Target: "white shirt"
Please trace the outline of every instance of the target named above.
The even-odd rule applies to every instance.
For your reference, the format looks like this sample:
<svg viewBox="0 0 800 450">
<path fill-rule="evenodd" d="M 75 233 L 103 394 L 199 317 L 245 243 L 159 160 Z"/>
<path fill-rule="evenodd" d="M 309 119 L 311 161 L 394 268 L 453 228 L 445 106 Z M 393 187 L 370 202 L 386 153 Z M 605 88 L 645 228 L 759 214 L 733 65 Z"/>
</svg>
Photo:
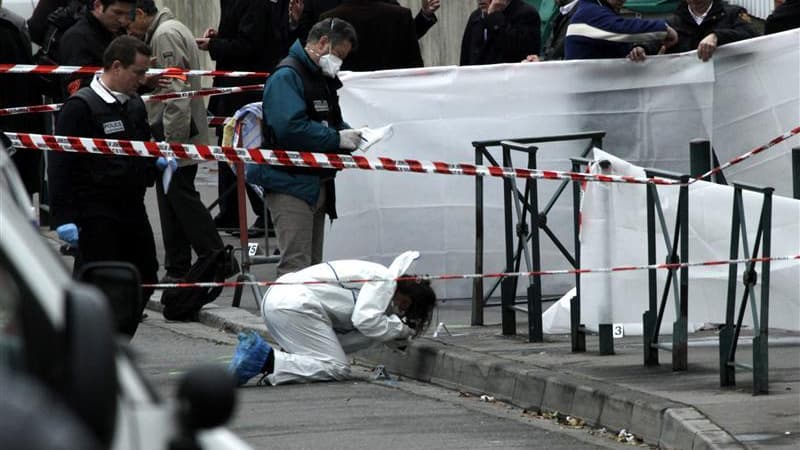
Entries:
<svg viewBox="0 0 800 450">
<path fill-rule="evenodd" d="M 699 25 L 701 24 L 713 5 L 713 0 L 711 3 L 710 1 L 708 8 L 700 15 L 695 14 L 693 10 L 687 4 L 687 7 L 690 13 L 698 26 Z"/>
<path fill-rule="evenodd" d="M 573 0 L 573 1 L 563 6 L 559 7 L 560 14 L 564 16 L 565 16 L 570 13 L 571 10 L 576 6 L 579 1 L 580 0 Z"/>
<path fill-rule="evenodd" d="M 90 88 L 102 98 L 108 104 L 118 102 L 124 105 L 131 97 L 123 93 L 111 90 L 102 80 L 100 75 L 96 75 L 90 84 Z"/>
</svg>

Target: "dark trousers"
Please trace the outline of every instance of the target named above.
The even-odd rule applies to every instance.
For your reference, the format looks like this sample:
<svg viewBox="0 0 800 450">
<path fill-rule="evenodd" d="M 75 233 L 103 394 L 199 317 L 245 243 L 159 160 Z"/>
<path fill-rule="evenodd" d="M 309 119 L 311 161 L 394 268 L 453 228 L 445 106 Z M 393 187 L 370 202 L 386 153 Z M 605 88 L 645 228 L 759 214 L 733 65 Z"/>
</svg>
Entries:
<svg viewBox="0 0 800 450">
<path fill-rule="evenodd" d="M 105 261 L 120 261 L 132 263 L 138 270 L 143 284 L 158 282 L 157 276 L 158 264 L 153 233 L 143 204 L 134 206 L 122 205 L 123 208 L 141 208 L 141 213 L 135 217 L 124 221 L 107 217 L 98 217 L 79 220 L 79 254 L 75 261 L 75 272 L 84 264 Z M 142 288 L 142 301 L 135 319 L 125 324 L 118 324 L 118 331 L 133 337 L 144 308 L 153 292 L 152 288 Z"/>
<path fill-rule="evenodd" d="M 231 166 L 226 163 L 218 162 L 218 194 L 220 198 L 219 206 L 220 210 L 217 221 L 220 224 L 233 227 L 238 227 L 239 223 L 237 194 L 235 186 L 236 182 L 236 176 Z M 246 191 L 252 208 L 255 214 L 259 217 L 264 216 L 264 205 L 261 197 L 249 184 L 245 183 Z M 233 191 L 226 197 L 222 197 L 227 190 L 233 186 Z"/>
<path fill-rule="evenodd" d="M 181 278 L 188 272 L 192 262 L 192 248 L 199 257 L 207 256 L 213 251 L 222 249 L 224 245 L 217 231 L 210 213 L 202 202 L 194 183 L 198 168 L 196 164 L 179 167 L 174 173 L 167 194 L 164 194 L 163 185 L 160 179 L 156 182 L 157 197 L 165 252 L 164 268 L 169 276 Z"/>
</svg>

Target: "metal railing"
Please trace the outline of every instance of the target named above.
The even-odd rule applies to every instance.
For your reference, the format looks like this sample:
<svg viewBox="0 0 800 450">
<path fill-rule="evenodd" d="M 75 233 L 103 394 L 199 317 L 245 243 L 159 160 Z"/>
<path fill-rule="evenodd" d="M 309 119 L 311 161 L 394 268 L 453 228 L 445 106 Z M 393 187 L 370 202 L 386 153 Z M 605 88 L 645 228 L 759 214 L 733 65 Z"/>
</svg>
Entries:
<svg viewBox="0 0 800 450">
<path fill-rule="evenodd" d="M 730 260 L 739 259 L 740 241 L 744 259 L 757 258 L 761 250 L 761 285 L 760 308 L 756 301 L 755 287 L 758 282 L 758 275 L 756 271 L 756 262 L 747 262 L 742 279 L 744 287 L 735 322 L 736 299 L 738 264 L 730 264 L 728 282 L 727 305 L 724 325 L 720 331 L 719 343 L 720 361 L 720 386 L 735 386 L 735 371 L 737 367 L 753 370 L 753 394 L 768 394 L 768 339 L 771 235 L 772 201 L 773 187 L 757 187 L 734 182 L 734 194 L 731 233 Z M 759 193 L 763 195 L 763 199 L 758 226 L 752 250 L 748 242 L 743 200 L 743 190 Z M 736 362 L 736 352 L 746 308 L 749 304 L 751 310 L 754 333 L 752 348 L 753 354 L 751 365 Z"/>
<path fill-rule="evenodd" d="M 672 367 L 674 371 L 686 370 L 688 365 L 688 266 L 684 265 L 679 268 L 669 269 L 660 300 L 658 302 L 657 270 L 653 268 L 648 270 L 649 309 L 643 314 L 643 323 L 644 365 L 651 366 L 659 364 L 658 350 L 672 351 Z M 650 183 L 646 187 L 648 265 L 657 265 L 656 240 L 656 218 L 661 230 L 667 252 L 666 263 L 671 264 L 679 263 L 684 264 L 688 263 L 689 244 L 688 231 L 689 195 L 688 176 L 652 169 L 645 169 L 647 177 L 659 177 L 680 180 L 683 185 L 679 187 L 677 213 L 674 227 L 671 237 L 664 215 L 656 185 Z M 669 293 L 672 288 L 676 320 L 673 324 L 671 346 L 659 342 L 660 330 Z"/>
<path fill-rule="evenodd" d="M 563 180 L 543 209 L 539 208 L 537 179 L 527 179 L 521 192 L 514 180 L 504 179 L 504 202 L 505 272 L 518 271 L 524 258 L 528 271 L 536 272 L 540 270 L 540 245 L 539 230 L 543 231 L 572 267 L 577 268 L 578 262 L 547 224 L 547 216 L 567 186 L 570 180 Z M 541 276 L 530 277 L 525 308 L 516 302 L 517 277 L 506 277 L 499 279 L 484 297 L 483 278 L 473 280 L 473 292 L 471 325 L 483 325 L 483 307 L 501 306 L 502 330 L 504 335 L 516 335 L 516 311 L 527 312 L 530 342 L 541 342 L 543 338 L 541 321 L 542 305 Z M 502 151 L 502 166 L 513 167 L 512 151 L 525 153 L 527 157 L 527 168 L 535 170 L 538 147 L 534 144 L 583 140 L 590 140 L 588 145 L 580 154 L 585 157 L 593 147 L 601 147 L 605 132 L 595 131 L 582 133 L 512 139 L 477 141 L 472 143 L 475 150 L 475 161 L 477 165 L 483 165 L 485 157 L 491 165 L 500 166 L 488 149 L 499 146 Z M 484 200 L 483 179 L 477 176 L 475 182 L 476 210 L 475 273 L 483 273 Z M 490 304 L 489 300 L 499 284 L 501 289 L 501 304 Z M 513 216 L 514 212 L 518 218 L 515 226 Z M 577 243 L 577 227 L 573 241 Z M 516 247 L 514 240 L 516 234 Z"/>
</svg>

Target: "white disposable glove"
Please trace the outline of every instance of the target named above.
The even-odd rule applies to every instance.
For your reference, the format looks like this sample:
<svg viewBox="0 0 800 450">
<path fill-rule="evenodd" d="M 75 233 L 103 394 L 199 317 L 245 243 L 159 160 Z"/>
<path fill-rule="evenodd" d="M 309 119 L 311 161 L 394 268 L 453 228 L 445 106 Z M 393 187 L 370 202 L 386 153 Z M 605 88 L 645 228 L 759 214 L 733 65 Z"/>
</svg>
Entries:
<svg viewBox="0 0 800 450">
<path fill-rule="evenodd" d="M 345 129 L 339 131 L 339 147 L 343 149 L 354 150 L 356 149 L 361 140 L 361 136 L 362 132 L 360 130 L 352 129 Z"/>
</svg>

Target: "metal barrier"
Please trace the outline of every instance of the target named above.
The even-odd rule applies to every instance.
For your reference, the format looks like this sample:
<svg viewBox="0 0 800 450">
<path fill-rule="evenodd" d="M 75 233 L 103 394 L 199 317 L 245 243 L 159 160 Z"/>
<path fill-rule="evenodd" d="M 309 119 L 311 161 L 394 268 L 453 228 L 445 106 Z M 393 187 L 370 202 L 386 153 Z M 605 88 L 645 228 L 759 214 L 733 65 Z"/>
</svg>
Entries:
<svg viewBox="0 0 800 450">
<path fill-rule="evenodd" d="M 658 350 L 672 351 L 672 367 L 674 371 L 686 370 L 688 365 L 688 266 L 669 269 L 660 302 L 658 302 L 656 269 L 648 269 L 649 295 L 649 308 L 643 315 L 644 365 L 649 366 L 659 365 Z M 656 213 L 667 251 L 666 262 L 670 264 L 681 263 L 688 263 L 689 244 L 688 233 L 688 217 L 689 187 L 686 183 L 680 187 L 675 226 L 671 238 L 664 216 L 656 186 L 649 183 L 646 187 L 647 198 L 648 264 L 652 265 L 656 264 Z M 673 325 L 671 346 L 659 342 L 660 329 L 670 288 L 673 292 L 676 319 Z M 658 176 L 665 178 L 677 179 L 684 183 L 688 182 L 690 176 L 652 169 L 645 169 L 646 175 L 650 177 Z"/>
<path fill-rule="evenodd" d="M 690 174 L 697 176 L 706 173 L 714 167 L 719 167 L 721 164 L 709 140 L 705 139 L 692 139 L 689 148 Z M 712 181 L 718 184 L 727 185 L 728 183 L 722 171 L 718 171 L 713 176 L 713 180 L 706 177 L 701 179 L 705 181 Z"/>
<path fill-rule="evenodd" d="M 506 272 L 518 271 L 524 257 L 528 270 L 535 272 L 540 270 L 539 228 L 543 231 L 574 268 L 579 267 L 576 260 L 547 225 L 547 215 L 570 181 L 564 179 L 543 209 L 539 209 L 537 179 L 527 179 L 522 193 L 517 187 L 514 180 L 504 179 L 504 201 Z M 505 277 L 498 280 L 484 298 L 483 278 L 473 280 L 473 292 L 471 325 L 483 325 L 483 307 L 501 306 L 502 330 L 504 335 L 516 335 L 516 311 L 527 312 L 530 342 L 541 342 L 543 338 L 541 322 L 542 303 L 541 276 L 532 276 L 527 290 L 526 307 L 519 306 L 516 301 L 517 277 Z M 527 168 L 536 169 L 536 154 L 538 147 L 534 144 L 583 140 L 590 140 L 589 145 L 581 152 L 584 157 L 594 147 L 601 147 L 605 132 L 595 131 L 583 133 L 501 140 L 473 141 L 476 164 L 483 165 L 484 157 L 494 166 L 500 165 L 489 151 L 489 147 L 502 147 L 502 166 L 513 167 L 512 150 L 527 153 Z M 483 273 L 483 177 L 476 177 L 475 182 L 476 210 L 475 273 Z M 501 304 L 489 304 L 488 300 L 500 284 Z M 515 210 L 518 221 L 515 228 L 512 215 Z M 531 231 L 527 221 L 535 222 L 535 228 Z M 517 237 L 516 251 L 514 247 L 514 233 Z M 529 251 L 527 241 L 532 243 Z"/>
<path fill-rule="evenodd" d="M 760 309 L 756 303 L 755 286 L 758 282 L 755 262 L 747 263 L 743 275 L 744 289 L 735 323 L 734 314 L 736 307 L 736 284 L 738 272 L 738 264 L 731 264 L 729 270 L 727 304 L 724 327 L 720 330 L 719 346 L 720 358 L 720 386 L 735 386 L 735 367 L 745 368 L 753 371 L 753 394 L 768 393 L 768 341 L 770 272 L 772 197 L 774 189 L 770 187 L 757 187 L 734 182 L 734 193 L 731 235 L 730 260 L 738 259 L 740 236 L 744 259 L 757 258 L 761 247 L 761 257 L 766 259 L 761 262 L 761 288 Z M 743 190 L 762 193 L 763 201 L 755 241 L 751 252 L 748 242 L 742 195 Z M 736 362 L 736 351 L 745 312 L 749 300 L 755 334 L 753 338 L 753 359 L 751 365 Z"/>
</svg>

